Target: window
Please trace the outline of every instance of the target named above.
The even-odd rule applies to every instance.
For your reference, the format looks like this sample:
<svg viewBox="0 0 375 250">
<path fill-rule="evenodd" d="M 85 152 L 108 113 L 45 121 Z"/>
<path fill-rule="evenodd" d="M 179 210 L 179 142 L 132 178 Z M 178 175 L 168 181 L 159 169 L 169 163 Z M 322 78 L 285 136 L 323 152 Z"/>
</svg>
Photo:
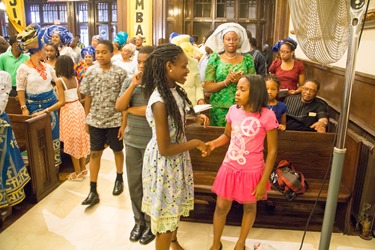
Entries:
<svg viewBox="0 0 375 250">
<path fill-rule="evenodd" d="M 38 23 L 41 27 L 52 25 L 56 23 L 60 24 L 66 27 L 68 26 L 68 17 L 67 6 L 66 2 L 52 3 L 32 3 L 28 5 L 26 0 L 25 3 L 26 22 L 27 24 L 34 23 Z M 37 1 L 32 1 L 35 2 Z"/>
<path fill-rule="evenodd" d="M 216 14 L 217 18 L 221 18 L 234 19 L 235 11 L 234 13 L 235 7 L 235 1 L 233 0 L 218 0 L 216 6 L 217 11 Z"/>
<path fill-rule="evenodd" d="M 67 24 L 67 8 L 66 4 L 62 4 L 58 3 L 60 4 L 42 4 L 43 22 L 42 20 L 43 25 L 41 26 L 47 25 L 51 25 L 55 23 L 55 21 L 59 21 L 62 24 Z"/>
<path fill-rule="evenodd" d="M 70 29 L 73 34 L 79 34 L 81 37 L 81 42 L 85 44 L 86 46 L 90 44 L 92 36 L 99 34 L 105 38 L 111 40 L 117 32 L 117 23 L 118 19 L 117 12 L 117 0 L 96 0 L 74 1 L 67 0 L 65 1 L 47 2 L 47 0 L 24 0 L 25 5 L 26 21 L 27 24 L 33 23 L 37 23 L 42 26 L 46 26 L 58 23 Z M 74 19 L 77 23 L 72 23 Z"/>
<path fill-rule="evenodd" d="M 40 16 L 39 5 L 35 4 L 34 4 L 30 6 L 30 10 L 31 20 L 32 23 L 40 23 Z"/>
<path fill-rule="evenodd" d="M 117 4 L 116 0 L 112 0 L 105 2 L 106 1 L 97 2 L 96 5 L 96 17 L 97 21 L 96 24 L 96 34 L 98 34 L 105 39 L 112 40 L 117 31 Z M 116 13 L 115 15 L 112 13 Z"/>
<path fill-rule="evenodd" d="M 108 22 L 108 3 L 98 3 L 97 6 L 97 12 L 98 12 L 97 14 L 99 23 L 100 22 Z"/>
<path fill-rule="evenodd" d="M 256 0 L 248 1 L 250 0 L 240 0 L 239 3 L 239 18 L 244 18 L 255 19 L 256 17 L 256 7 L 257 5 Z"/>
<path fill-rule="evenodd" d="M 237 22 L 252 33 L 253 37 L 257 38 L 259 44 L 263 44 L 267 41 L 272 40 L 272 25 L 274 21 L 274 11 L 275 1 L 263 0 L 211 0 L 213 1 L 200 0 L 196 1 L 190 0 L 185 1 L 184 25 L 177 26 L 178 22 L 173 23 L 173 26 L 167 28 L 168 36 L 172 30 L 181 33 L 193 34 L 198 35 L 200 41 L 210 30 L 211 30 L 223 23 L 230 22 Z M 179 17 L 175 17 L 176 20 Z M 212 9 L 213 17 L 211 11 Z"/>
<path fill-rule="evenodd" d="M 80 41 L 86 46 L 90 45 L 89 34 L 89 26 L 88 21 L 89 17 L 88 8 L 88 3 L 77 3 L 77 13 L 78 19 L 77 17 L 77 22 L 79 29 Z"/>
<path fill-rule="evenodd" d="M 200 0 L 198 1 L 194 1 L 195 3 L 195 12 L 194 10 L 195 15 L 193 16 L 198 17 L 211 17 L 211 1 L 207 0 Z"/>
</svg>

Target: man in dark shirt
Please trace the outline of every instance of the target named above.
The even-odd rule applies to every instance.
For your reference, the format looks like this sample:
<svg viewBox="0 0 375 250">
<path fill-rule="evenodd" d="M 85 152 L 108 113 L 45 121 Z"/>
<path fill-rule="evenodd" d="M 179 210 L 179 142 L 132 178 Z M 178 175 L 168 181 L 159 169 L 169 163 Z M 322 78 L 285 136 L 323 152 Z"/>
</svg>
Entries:
<svg viewBox="0 0 375 250">
<path fill-rule="evenodd" d="M 285 104 L 287 105 L 287 122 L 286 129 L 289 130 L 312 131 L 316 131 L 322 133 L 326 133 L 326 127 L 328 123 L 327 114 L 327 104 L 321 99 L 316 97 L 320 87 L 320 83 L 315 80 L 307 80 L 303 86 L 301 94 L 288 96 L 285 100 Z"/>
<path fill-rule="evenodd" d="M 256 39 L 252 37 L 252 35 L 250 31 L 246 30 L 247 31 L 247 35 L 250 45 L 250 50 L 249 52 L 250 54 L 253 58 L 254 64 L 255 69 L 257 74 L 261 75 L 264 77 L 266 74 L 267 73 L 266 64 L 265 58 L 261 51 L 259 51 L 256 47 Z"/>
</svg>

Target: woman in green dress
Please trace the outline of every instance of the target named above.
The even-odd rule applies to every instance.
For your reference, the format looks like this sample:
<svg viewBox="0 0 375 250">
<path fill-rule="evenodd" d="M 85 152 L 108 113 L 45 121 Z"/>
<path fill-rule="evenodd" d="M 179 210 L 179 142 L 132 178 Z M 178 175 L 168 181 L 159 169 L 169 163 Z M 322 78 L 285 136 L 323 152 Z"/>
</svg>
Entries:
<svg viewBox="0 0 375 250">
<path fill-rule="evenodd" d="M 229 107 L 235 104 L 235 97 L 237 82 L 243 75 L 250 74 L 256 74 L 253 59 L 249 53 L 250 47 L 247 37 L 246 31 L 243 27 L 236 23 L 226 23 L 217 27 L 213 34 L 209 37 L 205 45 L 210 48 L 215 52 L 211 55 L 207 65 L 204 87 L 206 92 L 211 93 L 210 100 L 212 107 L 210 111 L 210 120 L 212 126 L 225 126 L 226 122 L 225 118 L 228 111 Z"/>
</svg>

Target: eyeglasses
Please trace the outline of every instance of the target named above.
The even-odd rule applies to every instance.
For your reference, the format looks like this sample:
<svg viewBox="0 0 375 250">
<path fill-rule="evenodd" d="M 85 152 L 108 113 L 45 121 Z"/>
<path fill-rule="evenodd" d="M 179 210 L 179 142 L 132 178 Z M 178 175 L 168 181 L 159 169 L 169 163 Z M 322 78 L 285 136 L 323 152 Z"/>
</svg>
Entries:
<svg viewBox="0 0 375 250">
<path fill-rule="evenodd" d="M 318 90 L 305 87 L 302 89 L 302 90 L 306 92 L 309 92 L 314 94 L 317 93 Z"/>
<path fill-rule="evenodd" d="M 280 50 L 280 52 L 279 50 L 280 54 L 288 54 L 292 52 L 290 51 L 286 51 Z"/>
</svg>

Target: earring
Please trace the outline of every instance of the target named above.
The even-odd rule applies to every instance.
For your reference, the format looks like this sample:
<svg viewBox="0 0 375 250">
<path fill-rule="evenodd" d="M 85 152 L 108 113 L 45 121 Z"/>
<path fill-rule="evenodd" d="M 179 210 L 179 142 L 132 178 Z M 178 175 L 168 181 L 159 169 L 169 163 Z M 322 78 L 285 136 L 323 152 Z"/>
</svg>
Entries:
<svg viewBox="0 0 375 250">
<path fill-rule="evenodd" d="M 170 69 L 169 71 L 171 74 L 172 70 L 172 69 Z"/>
</svg>

